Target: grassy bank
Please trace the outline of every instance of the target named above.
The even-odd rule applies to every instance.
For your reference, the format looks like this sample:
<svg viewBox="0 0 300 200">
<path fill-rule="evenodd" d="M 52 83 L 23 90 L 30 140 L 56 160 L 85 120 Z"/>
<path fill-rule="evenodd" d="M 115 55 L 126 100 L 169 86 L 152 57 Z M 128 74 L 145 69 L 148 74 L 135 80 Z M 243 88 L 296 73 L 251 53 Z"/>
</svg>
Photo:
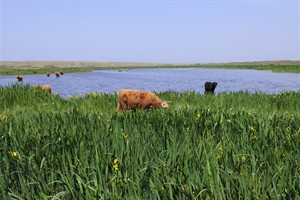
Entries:
<svg viewBox="0 0 300 200">
<path fill-rule="evenodd" d="M 300 73 L 300 65 L 278 65 L 270 64 L 264 65 L 256 64 L 252 65 L 242 64 L 222 64 L 218 65 L 152 65 L 136 66 L 132 65 L 128 66 L 83 66 L 85 67 L 79 66 L 75 67 L 65 66 L 56 66 L 34 67 L 29 65 L 27 66 L 10 66 L 0 65 L 0 75 L 21 75 L 40 74 L 53 73 L 59 71 L 63 71 L 64 73 L 81 72 L 88 72 L 93 70 L 120 69 L 125 69 L 148 68 L 197 68 L 220 69 L 244 69 L 267 70 L 271 70 L 274 72 L 281 72 Z"/>
<path fill-rule="evenodd" d="M 0 67 L 0 75 L 22 75 L 41 74 L 45 74 L 49 73 L 53 74 L 56 72 L 72 73 L 75 72 L 88 72 L 92 70 L 98 69 L 99 68 L 89 67 L 82 68 L 74 67 L 63 68 L 61 67 L 50 67 L 42 68 L 20 67 L 15 68 L 5 67 Z"/>
<path fill-rule="evenodd" d="M 187 92 L 183 93 L 171 92 L 159 93 L 160 97 L 171 101 L 169 109 L 116 113 L 117 94 L 90 94 L 84 97 L 77 97 L 66 99 L 24 86 L 11 86 L 7 88 L 0 88 L 0 188 L 1 199 L 116 199 L 296 199 L 300 198 L 300 102 L 300 92 L 286 92 L 276 95 L 271 95 L 258 93 L 252 94 L 246 92 L 232 93 L 222 93 L 216 96 Z"/>
<path fill-rule="evenodd" d="M 247 69 L 264 70 L 270 70 L 274 72 L 283 72 L 296 73 L 300 73 L 300 65 L 211 65 L 207 66 L 203 66 L 206 68 L 226 69 Z"/>
</svg>

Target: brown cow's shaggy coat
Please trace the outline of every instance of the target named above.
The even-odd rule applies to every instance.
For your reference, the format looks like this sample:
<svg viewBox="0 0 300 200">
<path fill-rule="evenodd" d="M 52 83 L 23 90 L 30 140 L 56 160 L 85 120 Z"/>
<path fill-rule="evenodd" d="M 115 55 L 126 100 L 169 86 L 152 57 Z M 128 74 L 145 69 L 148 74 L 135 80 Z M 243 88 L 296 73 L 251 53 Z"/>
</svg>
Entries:
<svg viewBox="0 0 300 200">
<path fill-rule="evenodd" d="M 60 76 L 60 72 L 55 72 L 56 77 L 58 78 Z"/>
<path fill-rule="evenodd" d="M 51 86 L 49 85 L 43 85 L 41 86 L 33 86 L 33 88 L 39 88 L 45 91 L 46 92 L 51 93 Z"/>
<path fill-rule="evenodd" d="M 157 108 L 161 107 L 168 108 L 169 106 L 167 102 L 159 98 L 155 93 L 142 91 L 132 90 L 121 89 L 119 93 L 119 99 L 117 109 L 117 111 L 130 110 L 142 109 L 142 110 L 151 108 Z"/>
</svg>

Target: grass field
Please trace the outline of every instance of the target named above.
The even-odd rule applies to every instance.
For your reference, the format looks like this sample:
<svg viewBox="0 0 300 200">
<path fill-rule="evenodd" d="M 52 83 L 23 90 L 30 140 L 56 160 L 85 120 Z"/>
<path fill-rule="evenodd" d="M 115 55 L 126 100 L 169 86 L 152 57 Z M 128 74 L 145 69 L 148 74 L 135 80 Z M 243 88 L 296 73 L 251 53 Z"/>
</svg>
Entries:
<svg viewBox="0 0 300 200">
<path fill-rule="evenodd" d="M 61 72 L 61 71 L 65 73 L 82 72 L 88 72 L 98 68 L 90 67 L 83 68 L 71 67 L 65 68 L 57 67 L 53 66 L 55 67 L 39 68 L 34 68 L 28 67 L 21 68 L 23 67 L 18 68 L 2 67 L 0 67 L 0 75 L 22 75 L 41 74 L 47 74 L 48 72 L 53 74 L 56 72 Z"/>
<path fill-rule="evenodd" d="M 203 95 L 193 92 L 165 92 L 157 94 L 162 98 L 171 101 L 169 109 L 115 113 L 118 94 L 101 94 L 93 93 L 86 96 L 78 96 L 67 99 L 25 86 L 12 86 L 0 88 L 0 199 L 206 199 L 300 199 L 300 92 L 284 92 L 278 95 L 242 92 L 234 93 L 223 93 L 216 95 Z"/>
<path fill-rule="evenodd" d="M 0 64 L 0 75 L 18 75 L 41 74 L 45 74 L 48 72 L 53 73 L 57 71 L 62 71 L 66 73 L 75 72 L 87 72 L 93 70 L 118 69 L 124 69 L 147 68 L 209 68 L 234 69 L 246 69 L 267 70 L 271 70 L 275 72 L 281 72 L 300 73 L 300 61 L 279 61 L 257 62 L 226 63 L 212 64 L 186 64 L 180 65 L 172 64 L 138 63 L 128 63 L 124 62 L 116 63 L 94 62 L 54 62 L 56 61 L 48 62 L 6 62 L 2 61 Z"/>
<path fill-rule="evenodd" d="M 232 69 L 246 69 L 263 70 L 270 70 L 274 72 L 281 72 L 296 73 L 300 73 L 300 65 L 211 65 L 209 66 L 205 66 L 205 68 L 209 68 Z"/>
</svg>

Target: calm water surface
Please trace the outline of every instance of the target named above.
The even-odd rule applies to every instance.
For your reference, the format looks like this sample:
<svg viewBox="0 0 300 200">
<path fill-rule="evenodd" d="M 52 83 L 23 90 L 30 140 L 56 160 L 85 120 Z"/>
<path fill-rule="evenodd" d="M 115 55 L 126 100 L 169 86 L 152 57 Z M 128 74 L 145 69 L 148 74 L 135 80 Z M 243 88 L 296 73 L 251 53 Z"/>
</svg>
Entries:
<svg viewBox="0 0 300 200">
<path fill-rule="evenodd" d="M 51 74 L 50 78 L 45 75 L 25 75 L 23 79 L 23 84 L 40 85 L 50 84 L 54 93 L 58 94 L 63 97 L 85 94 L 93 92 L 104 93 L 112 93 L 118 91 L 123 88 L 141 90 L 161 92 L 164 91 L 194 91 L 204 93 L 204 83 L 207 81 L 214 81 L 219 83 L 215 91 L 217 93 L 229 91 L 247 91 L 254 92 L 279 93 L 283 91 L 300 91 L 300 74 L 294 73 L 274 73 L 270 71 L 236 69 L 174 69 L 135 69 L 119 72 L 116 70 L 100 70 L 82 73 L 66 73 L 58 78 Z M 17 83 L 15 76 L 0 76 L 0 86 L 5 86 Z"/>
</svg>

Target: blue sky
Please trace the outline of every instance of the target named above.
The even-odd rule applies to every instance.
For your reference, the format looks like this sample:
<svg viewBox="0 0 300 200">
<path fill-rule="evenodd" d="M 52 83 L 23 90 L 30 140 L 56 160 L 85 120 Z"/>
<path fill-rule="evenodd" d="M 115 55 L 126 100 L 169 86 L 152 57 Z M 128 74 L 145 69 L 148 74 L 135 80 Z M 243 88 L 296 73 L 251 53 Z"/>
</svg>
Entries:
<svg viewBox="0 0 300 200">
<path fill-rule="evenodd" d="M 0 61 L 96 61 L 109 62 L 146 62 L 169 63 L 196 63 L 250 61 L 277 60 L 300 60 L 300 0 L 294 0 L 210 0 L 176 0 L 129 0 L 125 1 L 83 0 L 1 0 L 1 13 L 0 40 L 1 44 Z"/>
</svg>

